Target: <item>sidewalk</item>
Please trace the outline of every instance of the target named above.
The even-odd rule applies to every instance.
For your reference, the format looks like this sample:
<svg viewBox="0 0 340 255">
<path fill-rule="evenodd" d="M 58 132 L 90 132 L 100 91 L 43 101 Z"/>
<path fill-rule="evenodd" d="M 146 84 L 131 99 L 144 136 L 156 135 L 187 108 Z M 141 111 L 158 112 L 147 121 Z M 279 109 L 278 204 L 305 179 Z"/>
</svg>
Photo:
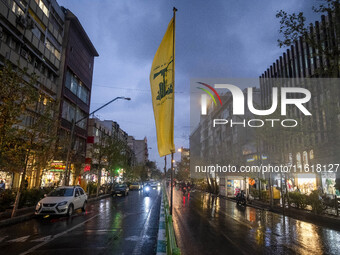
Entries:
<svg viewBox="0 0 340 255">
<path fill-rule="evenodd" d="M 32 219 L 35 215 L 35 206 L 32 207 L 22 208 L 17 211 L 17 216 L 13 218 L 10 217 L 12 212 L 11 210 L 8 210 L 0 214 L 0 227 L 16 224 L 20 222 L 21 222 Z M 111 196 L 111 194 L 104 194 L 106 195 L 101 195 L 101 196 L 88 199 L 88 203 L 89 203 Z"/>
<path fill-rule="evenodd" d="M 340 230 L 340 217 L 322 214 L 315 214 L 308 210 L 292 208 L 285 208 L 283 211 L 283 207 L 278 206 L 274 206 L 271 208 L 269 204 L 261 201 L 255 200 L 250 201 L 252 202 L 246 205 L 257 209 L 262 210 L 270 211 L 275 213 L 280 214 L 299 220 L 308 222 L 313 223 L 317 225 L 325 226 L 330 228 Z M 219 195 L 219 197 L 228 200 L 236 202 L 236 200 L 232 198 L 228 198 L 224 196 Z"/>
</svg>

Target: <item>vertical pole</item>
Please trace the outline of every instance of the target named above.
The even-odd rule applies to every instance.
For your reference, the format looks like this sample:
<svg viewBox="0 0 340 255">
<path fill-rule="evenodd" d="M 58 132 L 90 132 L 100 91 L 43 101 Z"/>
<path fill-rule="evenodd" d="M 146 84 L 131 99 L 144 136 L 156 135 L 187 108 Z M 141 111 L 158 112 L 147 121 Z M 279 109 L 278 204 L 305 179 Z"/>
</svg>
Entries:
<svg viewBox="0 0 340 255">
<path fill-rule="evenodd" d="M 164 164 L 164 177 L 166 181 L 166 164 L 167 166 L 166 154 L 164 157 L 165 166 Z"/>
<path fill-rule="evenodd" d="M 170 201 L 170 215 L 172 215 L 173 207 L 173 161 L 174 161 L 173 157 L 174 153 L 172 151 L 171 156 L 171 175 L 170 186 L 171 190 Z"/>
<path fill-rule="evenodd" d="M 173 88 L 173 92 L 175 88 L 175 31 L 176 13 L 177 10 L 174 6 L 173 9 L 173 59 L 172 66 L 173 66 L 172 70 Z M 175 151 L 171 151 L 171 178 L 170 183 L 171 187 L 170 206 L 170 215 L 172 215 L 173 209 L 173 164 L 174 158 L 173 160 L 174 152 Z"/>
<path fill-rule="evenodd" d="M 68 178 L 69 172 L 69 160 L 72 147 L 74 133 L 75 125 L 75 121 L 73 118 L 72 122 L 72 126 L 71 131 L 70 138 L 68 146 L 66 161 L 65 165 L 65 169 L 64 184 L 66 187 L 69 183 L 69 176 Z"/>
</svg>

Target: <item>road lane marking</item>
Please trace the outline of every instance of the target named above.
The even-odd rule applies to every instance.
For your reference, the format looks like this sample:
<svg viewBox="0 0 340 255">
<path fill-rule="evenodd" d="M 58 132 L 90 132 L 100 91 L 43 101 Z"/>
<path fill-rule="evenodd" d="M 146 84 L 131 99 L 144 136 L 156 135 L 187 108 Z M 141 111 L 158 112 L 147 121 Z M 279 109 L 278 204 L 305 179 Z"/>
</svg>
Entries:
<svg viewBox="0 0 340 255">
<path fill-rule="evenodd" d="M 51 237 L 53 236 L 50 235 L 40 238 L 32 240 L 30 241 L 32 242 L 44 242 L 50 239 L 51 239 Z"/>
<path fill-rule="evenodd" d="M 25 242 L 30 236 L 31 235 L 26 235 L 28 236 L 25 236 L 18 238 L 7 241 L 8 242 L 12 243 L 13 242 Z"/>
<path fill-rule="evenodd" d="M 137 255 L 137 254 L 141 254 L 141 250 L 143 242 L 143 236 L 145 236 L 146 231 L 147 231 L 150 219 L 151 213 L 153 211 L 154 207 L 160 196 L 161 192 L 159 192 L 157 197 L 156 197 L 155 201 L 152 206 L 148 212 L 148 215 L 143 227 L 143 230 L 142 230 L 140 235 L 139 236 L 140 241 L 137 243 L 132 253 L 132 254 Z"/>
<path fill-rule="evenodd" d="M 4 237 L 0 237 L 0 243 L 8 237 L 9 236 L 2 236 Z"/>
<path fill-rule="evenodd" d="M 99 216 L 101 214 L 98 214 L 96 215 L 81 223 L 80 223 L 73 227 L 60 233 L 41 243 L 20 254 L 21 255 L 25 255 L 30 253 L 50 242 L 61 236 L 62 236 L 75 229 L 83 225 L 89 221 Z"/>
</svg>

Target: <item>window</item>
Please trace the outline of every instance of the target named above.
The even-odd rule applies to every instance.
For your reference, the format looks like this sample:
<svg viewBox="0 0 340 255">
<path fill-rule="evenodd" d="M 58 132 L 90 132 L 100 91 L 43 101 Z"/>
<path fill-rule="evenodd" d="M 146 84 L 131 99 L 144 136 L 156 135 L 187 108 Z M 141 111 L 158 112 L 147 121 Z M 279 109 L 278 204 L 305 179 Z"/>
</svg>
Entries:
<svg viewBox="0 0 340 255">
<path fill-rule="evenodd" d="M 34 28 L 32 30 L 33 34 L 39 39 L 43 42 L 45 41 L 45 36 L 44 32 L 46 29 L 45 25 L 42 22 L 37 16 L 30 8 L 28 11 L 30 16 L 31 16 L 34 21 Z"/>
<path fill-rule="evenodd" d="M 79 188 L 79 191 L 81 195 L 84 195 L 84 193 L 83 189 Z"/>
<path fill-rule="evenodd" d="M 24 12 L 18 4 L 17 5 L 15 1 L 13 1 L 12 10 L 15 14 L 20 15 L 24 15 Z"/>
<path fill-rule="evenodd" d="M 66 78 L 66 85 L 65 83 L 66 88 L 67 88 L 72 91 L 73 95 L 74 94 L 85 103 L 88 104 L 89 100 L 89 91 L 77 77 L 69 71 L 67 71 Z"/>
<path fill-rule="evenodd" d="M 56 28 L 60 34 L 62 34 L 63 29 L 62 28 L 62 27 L 58 22 L 54 16 L 52 15 L 51 17 L 53 18 L 49 20 L 51 21 L 51 22 L 55 29 Z"/>
<path fill-rule="evenodd" d="M 66 101 L 63 102 L 62 117 L 65 119 L 71 122 L 74 119 L 75 115 L 75 107 L 68 102 Z"/>
<path fill-rule="evenodd" d="M 49 11 L 47 7 L 47 3 L 46 5 L 43 0 L 35 0 L 35 1 L 37 4 L 47 17 L 49 17 Z"/>
<path fill-rule="evenodd" d="M 54 54 L 57 59 L 60 60 L 60 51 L 58 51 L 52 43 L 47 39 L 45 44 L 48 49 L 53 53 L 51 54 Z"/>
<path fill-rule="evenodd" d="M 87 121 L 86 116 L 87 116 L 83 111 L 78 108 L 77 107 L 76 114 L 76 119 L 77 121 L 81 119 L 83 119 L 83 120 L 77 123 L 77 126 L 83 129 L 86 129 Z"/>
<path fill-rule="evenodd" d="M 38 26 L 34 26 L 33 30 L 32 28 L 32 33 L 38 38 L 40 39 L 42 35 L 41 31 L 36 27 Z"/>
<path fill-rule="evenodd" d="M 78 86 L 78 92 L 77 94 L 78 98 L 79 98 L 84 102 L 87 104 L 89 100 L 89 93 L 86 87 L 84 87 L 81 83 L 81 81 Z"/>
</svg>

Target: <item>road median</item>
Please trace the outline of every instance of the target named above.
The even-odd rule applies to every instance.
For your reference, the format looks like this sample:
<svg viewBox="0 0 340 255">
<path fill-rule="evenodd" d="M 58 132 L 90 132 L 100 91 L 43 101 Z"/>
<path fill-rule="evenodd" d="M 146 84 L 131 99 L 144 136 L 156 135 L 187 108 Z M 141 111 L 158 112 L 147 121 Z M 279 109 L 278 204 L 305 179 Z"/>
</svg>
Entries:
<svg viewBox="0 0 340 255">
<path fill-rule="evenodd" d="M 158 236 L 157 253 L 159 255 L 163 254 L 172 255 L 181 255 L 180 250 L 177 245 L 174 232 L 173 224 L 172 215 L 170 215 L 168 198 L 165 186 L 163 186 L 163 192 L 160 215 L 159 230 Z"/>
</svg>

